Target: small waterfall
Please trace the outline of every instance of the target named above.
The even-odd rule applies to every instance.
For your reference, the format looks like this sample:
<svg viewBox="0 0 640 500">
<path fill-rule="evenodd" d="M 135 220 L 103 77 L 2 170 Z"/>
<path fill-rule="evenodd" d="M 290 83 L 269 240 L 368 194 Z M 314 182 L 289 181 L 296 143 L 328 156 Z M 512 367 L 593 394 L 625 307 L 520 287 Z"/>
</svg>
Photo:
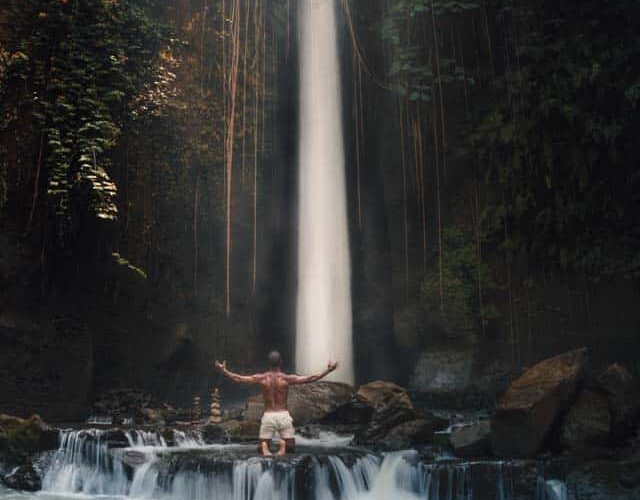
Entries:
<svg viewBox="0 0 640 500">
<path fill-rule="evenodd" d="M 123 436 L 122 431 L 92 430 L 62 431 L 60 447 L 45 474 L 42 487 L 45 492 L 66 496 L 75 494 L 116 496 L 170 500 L 207 500 L 211 499 L 262 500 L 303 498 L 325 500 L 380 500 L 385 499 L 412 500 L 425 497 L 426 469 L 418 460 L 415 452 L 392 453 L 381 457 L 367 453 L 351 462 L 333 454 L 320 459 L 309 455 L 312 464 L 305 460 L 269 460 L 254 456 L 242 459 L 223 458 L 220 449 L 230 453 L 233 447 L 211 447 L 198 443 L 195 448 L 188 450 L 184 444 L 195 438 L 183 435 L 182 446 L 168 446 L 157 433 L 142 431 L 127 431 Z M 301 490 L 302 477 L 307 477 L 311 490 Z M 113 438 L 117 445 L 130 446 L 123 448 L 110 448 Z"/>
<path fill-rule="evenodd" d="M 167 443 L 163 436 L 156 432 L 132 429 L 127 431 L 125 435 L 129 443 L 129 447 L 167 447 Z"/>
<path fill-rule="evenodd" d="M 342 133 L 342 115 L 340 70 L 338 60 L 336 17 L 336 0 L 301 0 L 299 4 L 300 14 L 300 111 L 299 168 L 298 273 L 296 367 L 301 374 L 321 371 L 330 359 L 340 361 L 340 368 L 331 376 L 337 380 L 352 383 L 354 379 L 352 355 L 352 317 L 350 281 L 350 259 L 347 214 L 344 149 Z"/>
<path fill-rule="evenodd" d="M 567 486 L 564 482 L 557 480 L 553 479 L 545 481 L 545 500 L 568 500 L 569 498 Z"/>
<path fill-rule="evenodd" d="M 187 431 L 173 430 L 174 441 L 176 446 L 184 448 L 196 448 L 206 446 L 201 432 L 196 430 L 191 431 Z"/>
<path fill-rule="evenodd" d="M 125 495 L 128 490 L 128 480 L 122 462 L 114 459 L 105 440 L 106 431 L 91 429 L 76 431 L 63 431 L 61 435 L 60 446 L 43 479 L 43 490 L 54 493 L 80 493 L 88 495 Z"/>
<path fill-rule="evenodd" d="M 544 475 L 534 464 L 483 461 L 462 463 L 448 460 L 425 463 L 416 451 L 375 454 L 353 449 L 320 450 L 279 459 L 266 459 L 256 456 L 254 445 L 206 445 L 198 435 L 177 431 L 167 444 L 156 432 L 108 430 L 77 430 L 62 432 L 60 448 L 44 473 L 43 490 L 64 499 L 77 494 L 165 500 L 294 500 L 512 500 L 518 498 L 529 498 L 539 500 L 568 500 L 566 484 L 556 480 L 545 480 Z"/>
</svg>

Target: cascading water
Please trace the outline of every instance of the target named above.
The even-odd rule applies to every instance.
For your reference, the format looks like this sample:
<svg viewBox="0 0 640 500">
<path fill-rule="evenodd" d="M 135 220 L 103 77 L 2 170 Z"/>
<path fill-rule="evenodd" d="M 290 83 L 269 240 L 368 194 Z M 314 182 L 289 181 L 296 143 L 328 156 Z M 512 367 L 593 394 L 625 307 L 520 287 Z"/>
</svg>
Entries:
<svg viewBox="0 0 640 500">
<path fill-rule="evenodd" d="M 95 430 L 63 431 L 60 448 L 46 472 L 43 482 L 43 492 L 65 498 L 79 493 L 94 496 L 100 495 L 173 500 L 271 500 L 275 499 L 336 500 L 404 500 L 457 498 L 470 499 L 457 476 L 466 470 L 455 466 L 427 466 L 420 461 L 417 453 L 411 451 L 391 453 L 382 456 L 361 452 L 347 452 L 332 454 L 310 454 L 283 460 L 263 459 L 254 455 L 254 446 L 199 445 L 195 448 L 169 446 L 155 433 L 133 431 L 126 434 L 125 439 L 131 446 L 113 449 L 113 432 Z M 455 497 L 442 496 L 447 490 L 456 493 Z M 178 443 L 178 436 L 174 435 L 173 442 Z"/>
<path fill-rule="evenodd" d="M 342 132 L 340 69 L 338 61 L 336 18 L 336 0 L 300 0 L 299 4 L 300 48 L 299 220 L 296 367 L 299 372 L 308 373 L 320 371 L 329 359 L 339 360 L 341 366 L 332 376 L 336 380 L 352 383 L 354 378 L 352 357 L 352 318 L 350 280 L 350 260 L 347 215 L 344 148 Z"/>
</svg>

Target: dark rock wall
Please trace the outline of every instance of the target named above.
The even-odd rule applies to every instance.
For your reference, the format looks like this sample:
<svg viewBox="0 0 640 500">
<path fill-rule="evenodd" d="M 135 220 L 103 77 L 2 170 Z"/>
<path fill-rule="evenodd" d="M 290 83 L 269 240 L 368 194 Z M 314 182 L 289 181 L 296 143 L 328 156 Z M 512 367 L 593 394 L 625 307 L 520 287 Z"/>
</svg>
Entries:
<svg viewBox="0 0 640 500">
<path fill-rule="evenodd" d="M 285 7 L 296 2 L 273 1 L 267 43 L 270 52 L 264 162 L 260 171 L 258 255 L 256 292 L 252 294 L 251 207 L 248 194 L 239 188 L 235 210 L 233 270 L 233 310 L 228 318 L 223 309 L 224 273 L 224 241 L 215 195 L 202 204 L 200 265 L 194 274 L 191 223 L 193 181 L 181 187 L 180 204 L 170 203 L 164 178 L 127 179 L 127 202 L 154 204 L 140 221 L 126 219 L 135 229 L 86 235 L 73 258 L 56 264 L 57 273 L 42 278 L 42 247 L 40 239 L 24 240 L 15 221 L 0 220 L 0 410 L 26 414 L 37 411 L 50 419 L 72 419 L 85 415 L 95 394 L 116 387 L 135 387 L 187 406 L 195 395 L 204 395 L 216 380 L 209 363 L 213 357 L 228 358 L 231 367 L 243 372 L 261 368 L 264 356 L 272 347 L 282 350 L 291 369 L 295 326 L 295 238 L 297 86 L 295 8 L 286 13 Z M 362 120 L 360 161 L 356 155 L 354 72 L 351 32 L 343 21 L 340 36 L 343 49 L 344 104 L 353 271 L 355 359 L 359 382 L 389 377 L 409 385 L 413 390 L 426 393 L 428 405 L 489 406 L 513 378 L 539 359 L 580 346 L 590 346 L 594 365 L 619 361 L 636 370 L 638 366 L 640 307 L 636 285 L 626 280 L 586 283 L 582 276 L 552 276 L 533 265 L 531 285 L 513 287 L 511 301 L 506 292 L 506 269 L 495 254 L 486 256 L 496 269 L 497 286 L 491 298 L 498 314 L 483 330 L 468 327 L 468 309 L 456 299 L 454 281 L 446 300 L 448 330 L 435 322 L 422 294 L 424 281 L 436 268 L 434 210 L 427 217 L 427 252 L 425 257 L 414 184 L 409 184 L 408 230 L 404 230 L 403 190 L 398 96 L 364 74 L 362 78 Z M 363 0 L 351 3 L 357 38 L 371 74 L 384 80 L 391 56 L 378 31 L 390 2 Z M 445 220 L 463 225 L 472 218 L 469 178 L 459 175 L 449 178 L 443 188 Z M 461 94 L 445 90 L 451 152 L 459 145 L 463 114 Z M 107 242 L 148 273 L 145 280 L 95 250 L 94 241 Z M 164 14 L 168 22 L 180 27 L 202 8 L 202 2 L 184 0 Z M 241 388 L 225 386 L 226 402 L 243 397 Z M 434 200 L 432 171 L 427 168 L 427 199 Z M 464 55 L 479 44 L 468 31 Z M 124 145 L 130 161 L 145 161 Z M 141 234 L 152 230 L 152 249 Z M 164 137 L 148 137 L 151 144 L 161 144 Z M 149 230 L 146 217 L 154 217 L 156 226 Z M 426 146 L 427 164 L 432 166 L 431 150 Z M 3 35 L 3 17 L 0 9 L 0 42 Z M 456 28 L 470 27 L 464 19 Z"/>
</svg>

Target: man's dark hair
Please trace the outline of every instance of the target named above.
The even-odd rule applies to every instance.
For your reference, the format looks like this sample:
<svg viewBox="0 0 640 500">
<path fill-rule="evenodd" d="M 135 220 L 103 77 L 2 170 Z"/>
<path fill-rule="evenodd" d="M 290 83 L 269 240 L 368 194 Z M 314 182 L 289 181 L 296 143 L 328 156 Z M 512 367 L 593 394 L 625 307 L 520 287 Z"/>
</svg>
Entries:
<svg viewBox="0 0 640 500">
<path fill-rule="evenodd" d="M 270 368 L 276 368 L 281 366 L 281 356 L 279 352 L 277 351 L 273 351 L 269 353 L 268 358 L 268 363 Z"/>
</svg>

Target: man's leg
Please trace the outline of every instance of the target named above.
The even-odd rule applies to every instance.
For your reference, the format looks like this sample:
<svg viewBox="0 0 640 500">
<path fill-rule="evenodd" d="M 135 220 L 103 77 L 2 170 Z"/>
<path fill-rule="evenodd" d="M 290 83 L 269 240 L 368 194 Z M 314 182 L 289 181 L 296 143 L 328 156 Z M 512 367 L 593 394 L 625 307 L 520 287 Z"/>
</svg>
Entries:
<svg viewBox="0 0 640 500">
<path fill-rule="evenodd" d="M 270 414 L 264 414 L 262 418 L 259 432 L 260 446 L 260 451 L 263 456 L 271 456 L 271 453 L 269 447 L 270 442 L 274 435 L 275 429 L 273 419 Z"/>
<path fill-rule="evenodd" d="M 281 449 L 284 448 L 288 452 L 295 452 L 295 430 L 293 425 L 293 421 L 291 417 L 288 413 L 284 416 L 281 422 L 280 434 L 281 444 Z"/>
<path fill-rule="evenodd" d="M 265 439 L 261 439 L 260 444 L 260 450 L 263 456 L 270 456 L 272 455 L 269 448 L 269 441 L 271 440 Z"/>
<path fill-rule="evenodd" d="M 286 442 L 284 439 L 280 439 L 279 442 L 279 448 L 277 454 L 279 456 L 284 456 L 284 455 L 286 451 Z"/>
</svg>

